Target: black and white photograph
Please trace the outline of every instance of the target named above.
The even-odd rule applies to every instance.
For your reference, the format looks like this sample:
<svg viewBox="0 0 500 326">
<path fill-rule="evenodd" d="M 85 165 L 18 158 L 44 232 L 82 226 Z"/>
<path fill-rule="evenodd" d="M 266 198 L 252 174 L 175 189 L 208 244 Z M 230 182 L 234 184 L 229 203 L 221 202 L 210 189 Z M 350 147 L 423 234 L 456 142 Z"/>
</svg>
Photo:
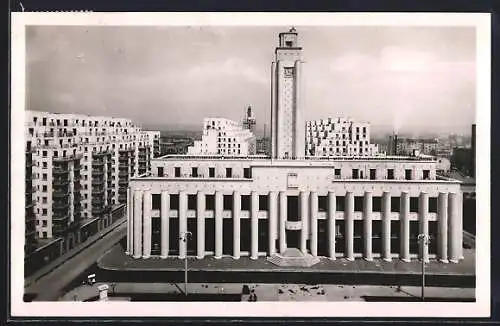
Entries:
<svg viewBox="0 0 500 326">
<path fill-rule="evenodd" d="M 11 275 L 12 313 L 21 316 L 234 316 L 480 317 L 490 315 L 490 257 L 489 146 L 490 122 L 490 17 L 486 14 L 374 14 L 142 13 L 15 13 L 12 22 L 12 66 Z"/>
</svg>

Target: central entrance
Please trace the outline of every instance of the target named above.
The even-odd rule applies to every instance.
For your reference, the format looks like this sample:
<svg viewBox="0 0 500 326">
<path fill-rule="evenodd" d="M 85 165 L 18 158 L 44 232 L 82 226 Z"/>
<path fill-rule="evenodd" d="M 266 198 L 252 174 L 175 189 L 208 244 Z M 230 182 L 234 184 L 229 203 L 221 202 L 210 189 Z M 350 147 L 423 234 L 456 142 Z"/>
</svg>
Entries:
<svg viewBox="0 0 500 326">
<path fill-rule="evenodd" d="M 286 233 L 286 238 L 287 248 L 299 248 L 300 244 L 300 237 L 301 231 L 299 230 L 287 230 Z"/>
</svg>

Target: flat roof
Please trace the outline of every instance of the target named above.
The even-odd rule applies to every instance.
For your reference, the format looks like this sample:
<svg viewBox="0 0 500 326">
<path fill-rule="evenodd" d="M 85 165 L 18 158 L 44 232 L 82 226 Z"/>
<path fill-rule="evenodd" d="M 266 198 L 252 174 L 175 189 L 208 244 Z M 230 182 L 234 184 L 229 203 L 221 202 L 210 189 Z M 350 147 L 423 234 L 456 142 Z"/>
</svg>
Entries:
<svg viewBox="0 0 500 326">
<path fill-rule="evenodd" d="M 169 154 L 152 159 L 152 161 L 169 161 L 186 160 L 184 161 L 193 160 L 221 160 L 232 161 L 255 160 L 275 162 L 308 162 L 306 163 L 332 161 L 330 162 L 341 161 L 410 161 L 433 162 L 437 161 L 432 157 L 404 156 L 348 156 L 331 156 L 319 157 L 313 156 L 296 159 L 274 159 L 269 156 L 265 155 L 232 156 L 216 155 L 193 155 L 179 154 L 177 155 Z"/>
</svg>

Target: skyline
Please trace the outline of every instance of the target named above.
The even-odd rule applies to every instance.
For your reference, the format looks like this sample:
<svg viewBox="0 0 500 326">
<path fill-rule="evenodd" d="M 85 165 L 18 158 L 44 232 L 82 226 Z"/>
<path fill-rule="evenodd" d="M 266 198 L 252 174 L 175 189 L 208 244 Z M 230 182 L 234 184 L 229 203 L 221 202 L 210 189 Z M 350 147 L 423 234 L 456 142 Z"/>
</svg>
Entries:
<svg viewBox="0 0 500 326">
<path fill-rule="evenodd" d="M 286 31 L 289 27 L 74 27 L 27 26 L 27 109 L 63 113 L 75 113 L 129 118 L 145 127 L 201 126 L 204 117 L 222 117 L 240 121 L 247 106 L 251 105 L 257 118 L 258 130 L 262 132 L 264 124 L 270 129 L 270 69 L 279 32 Z M 370 123 L 374 131 L 413 131 L 433 129 L 467 131 L 475 120 L 476 75 L 475 29 L 465 27 L 297 27 L 300 45 L 304 47 L 305 75 L 305 120 L 312 120 L 340 116 Z"/>
</svg>

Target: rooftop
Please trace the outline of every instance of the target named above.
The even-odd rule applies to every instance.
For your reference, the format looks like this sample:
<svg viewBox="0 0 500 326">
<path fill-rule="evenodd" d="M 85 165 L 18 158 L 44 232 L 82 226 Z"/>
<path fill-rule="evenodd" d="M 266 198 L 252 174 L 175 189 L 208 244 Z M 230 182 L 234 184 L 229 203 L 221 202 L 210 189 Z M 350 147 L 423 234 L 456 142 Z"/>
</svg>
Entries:
<svg viewBox="0 0 500 326">
<path fill-rule="evenodd" d="M 403 156 L 386 156 L 382 155 L 378 156 L 346 156 L 312 157 L 305 157 L 297 159 L 273 159 L 269 156 L 265 155 L 232 156 L 224 155 L 175 155 L 169 154 L 154 159 L 152 160 L 168 160 L 172 161 L 183 160 L 260 160 L 264 161 L 266 160 L 286 163 L 293 162 L 338 161 L 414 161 L 437 162 L 433 157 Z"/>
</svg>

